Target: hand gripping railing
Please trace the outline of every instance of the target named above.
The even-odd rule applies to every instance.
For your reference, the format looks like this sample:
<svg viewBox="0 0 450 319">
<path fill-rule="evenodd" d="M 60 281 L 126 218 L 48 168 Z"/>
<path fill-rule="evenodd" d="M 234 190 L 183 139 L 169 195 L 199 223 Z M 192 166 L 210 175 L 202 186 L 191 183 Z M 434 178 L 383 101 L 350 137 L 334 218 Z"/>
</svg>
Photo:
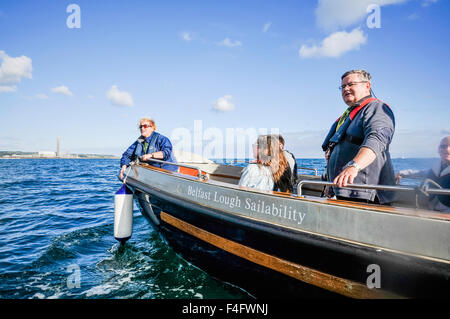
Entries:
<svg viewBox="0 0 450 319">
<path fill-rule="evenodd" d="M 200 168 L 194 166 L 183 164 L 176 163 L 159 160 L 151 158 L 142 162 L 138 160 L 134 163 L 136 164 L 143 163 L 150 161 L 151 161 L 163 164 L 173 165 L 197 170 L 198 174 L 197 173 L 197 178 L 198 180 L 202 180 L 206 179 L 206 176 L 202 174 L 202 172 Z"/>
<path fill-rule="evenodd" d="M 339 188 L 362 189 L 372 189 L 376 190 L 397 191 L 416 191 L 416 188 L 413 187 L 403 186 L 377 185 L 357 184 L 348 184 L 347 186 L 343 186 Z M 337 184 L 330 182 L 322 181 L 304 180 L 300 180 L 297 186 L 297 192 L 298 196 L 302 196 L 302 186 L 305 184 L 337 187 Z"/>
<path fill-rule="evenodd" d="M 422 184 L 420 188 L 421 191 L 428 195 L 430 194 L 437 195 L 450 195 L 450 189 L 446 189 L 442 188 L 439 184 L 434 181 L 430 179 L 426 179 Z M 432 185 L 436 187 L 437 188 L 429 188 L 429 185 Z"/>
<path fill-rule="evenodd" d="M 431 180 L 426 180 L 421 187 L 398 186 L 384 185 L 377 185 L 355 184 L 347 184 L 349 185 L 340 187 L 340 188 L 359 189 L 369 189 L 390 191 L 413 192 L 415 193 L 416 208 L 418 205 L 418 196 L 420 192 L 421 192 L 427 196 L 431 194 L 440 195 L 450 195 L 450 189 L 444 189 L 440 187 L 440 185 Z M 302 196 L 302 187 L 304 184 L 315 185 L 328 186 L 332 186 L 337 187 L 337 184 L 330 182 L 322 181 L 304 180 L 300 180 L 297 186 L 297 196 Z M 439 188 L 430 189 L 429 186 L 431 184 Z"/>
</svg>

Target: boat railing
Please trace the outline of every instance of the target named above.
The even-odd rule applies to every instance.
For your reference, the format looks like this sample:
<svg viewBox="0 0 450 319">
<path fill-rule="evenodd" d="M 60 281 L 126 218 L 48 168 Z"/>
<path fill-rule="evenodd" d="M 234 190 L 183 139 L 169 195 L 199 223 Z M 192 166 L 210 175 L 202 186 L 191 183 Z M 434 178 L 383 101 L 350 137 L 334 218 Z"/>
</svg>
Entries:
<svg viewBox="0 0 450 319">
<path fill-rule="evenodd" d="M 445 189 L 441 188 L 438 184 L 431 180 L 427 179 L 420 187 L 403 186 L 381 185 L 359 184 L 349 184 L 346 186 L 342 186 L 339 188 L 358 189 L 366 189 L 390 191 L 409 192 L 414 192 L 416 196 L 416 207 L 418 207 L 418 195 L 421 193 L 427 196 L 432 195 L 450 195 L 450 189 Z M 307 184 L 311 185 L 330 186 L 337 187 L 337 185 L 332 182 L 325 181 L 305 180 L 300 180 L 297 185 L 297 196 L 302 196 L 302 189 L 303 185 Z M 430 188 L 430 185 L 432 185 L 438 188 Z"/>
<path fill-rule="evenodd" d="M 207 176 L 203 174 L 202 173 L 201 169 L 195 166 L 183 164 L 175 163 L 152 158 L 147 160 L 146 161 L 146 162 L 150 161 L 159 163 L 164 164 L 187 168 L 197 170 L 198 174 L 197 175 L 197 179 L 199 180 L 203 180 L 207 178 Z M 139 163 L 138 161 L 137 163 Z"/>
<path fill-rule="evenodd" d="M 430 179 L 425 179 L 425 180 L 419 189 L 423 192 L 427 194 L 440 195 L 450 195 L 450 189 L 446 189 L 442 188 L 439 184 L 434 181 Z M 430 188 L 430 185 L 432 185 L 436 188 Z"/>
<path fill-rule="evenodd" d="M 416 188 L 407 186 L 402 186 L 380 185 L 358 184 L 348 184 L 347 186 L 343 186 L 339 188 L 362 189 L 372 189 L 376 190 L 397 191 L 416 191 Z M 305 180 L 299 180 L 297 187 L 297 192 L 298 196 L 302 196 L 302 186 L 305 184 L 325 186 L 332 186 L 337 187 L 337 185 L 332 182 L 323 181 Z"/>
<path fill-rule="evenodd" d="M 318 170 L 316 168 L 302 167 L 297 167 L 297 172 L 299 172 L 301 170 L 309 170 L 314 171 L 314 176 L 318 176 Z"/>
</svg>

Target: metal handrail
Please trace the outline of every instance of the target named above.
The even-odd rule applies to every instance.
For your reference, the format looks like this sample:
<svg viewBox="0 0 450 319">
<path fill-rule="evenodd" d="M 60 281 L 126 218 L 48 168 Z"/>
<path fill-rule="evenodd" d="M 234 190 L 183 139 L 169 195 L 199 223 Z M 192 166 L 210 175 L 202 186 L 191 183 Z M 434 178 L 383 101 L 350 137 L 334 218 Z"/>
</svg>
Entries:
<svg viewBox="0 0 450 319">
<path fill-rule="evenodd" d="M 426 185 L 423 187 L 394 186 L 388 185 L 377 185 L 355 184 L 349 184 L 346 186 L 342 186 L 339 188 L 360 189 L 369 189 L 391 191 L 406 191 L 404 192 L 410 191 L 418 193 L 418 192 L 422 192 L 428 195 L 430 194 L 443 195 L 450 195 L 450 189 L 442 189 L 444 188 L 436 189 L 431 189 Z M 302 186 L 305 184 L 327 186 L 332 186 L 337 187 L 337 184 L 330 182 L 324 181 L 304 180 L 300 180 L 297 186 L 297 196 L 302 196 Z"/>
<path fill-rule="evenodd" d="M 442 188 L 440 185 L 433 180 L 429 179 L 426 179 L 422 185 L 421 188 L 422 191 L 428 194 L 445 195 L 450 195 L 450 190 Z M 433 188 L 431 189 L 430 190 L 429 185 L 433 185 L 437 187 L 438 188 Z"/>
<path fill-rule="evenodd" d="M 318 170 L 316 168 L 302 167 L 297 167 L 297 172 L 300 170 L 313 170 L 315 172 L 315 176 L 318 176 Z"/>
<path fill-rule="evenodd" d="M 442 195 L 450 195 L 450 189 L 430 189 L 426 187 L 426 188 L 423 189 L 423 191 L 429 194 Z"/>
<path fill-rule="evenodd" d="M 450 189 L 434 189 L 424 188 L 423 191 L 429 194 L 442 195 L 450 195 Z"/>
<path fill-rule="evenodd" d="M 339 188 L 368 189 L 380 190 L 395 191 L 415 191 L 418 189 L 417 188 L 405 186 L 378 185 L 355 184 L 348 184 L 348 186 L 343 186 Z M 326 186 L 333 186 L 337 187 L 337 184 L 331 183 L 333 182 L 322 181 L 304 180 L 300 180 L 297 186 L 297 192 L 298 196 L 302 196 L 302 187 L 304 184 L 308 184 Z"/>
<path fill-rule="evenodd" d="M 204 179 L 205 176 L 202 173 L 201 169 L 197 167 L 189 165 L 176 163 L 159 160 L 151 158 L 151 159 L 146 160 L 144 163 L 150 161 L 151 161 L 164 164 L 173 165 L 181 167 L 183 167 L 197 170 L 198 172 L 197 178 L 200 180 Z"/>
</svg>

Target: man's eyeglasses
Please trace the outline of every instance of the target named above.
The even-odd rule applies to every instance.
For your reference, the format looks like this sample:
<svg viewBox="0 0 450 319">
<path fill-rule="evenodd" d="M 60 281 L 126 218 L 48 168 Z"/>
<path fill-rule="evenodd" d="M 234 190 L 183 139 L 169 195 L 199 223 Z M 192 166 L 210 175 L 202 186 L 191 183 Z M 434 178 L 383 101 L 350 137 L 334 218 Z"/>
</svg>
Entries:
<svg viewBox="0 0 450 319">
<path fill-rule="evenodd" d="M 369 81 L 359 81 L 357 82 L 350 82 L 347 84 L 346 84 L 339 86 L 339 90 L 344 90 L 347 86 L 350 87 L 351 87 L 358 83 L 365 83 Z"/>
<path fill-rule="evenodd" d="M 440 144 L 439 149 L 443 149 L 441 150 L 446 149 L 450 147 L 450 145 L 441 145 Z"/>
<path fill-rule="evenodd" d="M 146 128 L 151 127 L 151 125 L 145 124 L 141 125 L 139 125 L 140 130 L 142 128 Z"/>
</svg>

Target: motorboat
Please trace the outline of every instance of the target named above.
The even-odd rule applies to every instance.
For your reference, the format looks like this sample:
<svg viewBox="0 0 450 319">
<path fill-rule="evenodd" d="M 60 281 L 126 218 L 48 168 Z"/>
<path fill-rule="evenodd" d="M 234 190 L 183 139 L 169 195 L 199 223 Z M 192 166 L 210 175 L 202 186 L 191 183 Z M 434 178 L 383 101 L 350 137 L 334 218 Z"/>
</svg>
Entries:
<svg viewBox="0 0 450 319">
<path fill-rule="evenodd" d="M 124 181 L 131 190 L 142 214 L 170 246 L 185 259 L 217 278 L 240 287 L 256 298 L 444 298 L 450 297 L 450 214 L 431 211 L 419 206 L 419 194 L 450 195 L 450 190 L 401 186 L 365 185 L 348 185 L 353 188 L 381 189 L 398 192 L 400 200 L 392 206 L 370 204 L 340 200 L 323 197 L 323 188 L 332 184 L 321 180 L 318 175 L 299 174 L 297 194 L 252 189 L 238 186 L 238 182 L 245 167 L 199 160 L 192 162 L 179 161 L 177 173 L 143 163 L 132 162 Z M 154 162 L 165 163 L 154 158 Z"/>
</svg>

